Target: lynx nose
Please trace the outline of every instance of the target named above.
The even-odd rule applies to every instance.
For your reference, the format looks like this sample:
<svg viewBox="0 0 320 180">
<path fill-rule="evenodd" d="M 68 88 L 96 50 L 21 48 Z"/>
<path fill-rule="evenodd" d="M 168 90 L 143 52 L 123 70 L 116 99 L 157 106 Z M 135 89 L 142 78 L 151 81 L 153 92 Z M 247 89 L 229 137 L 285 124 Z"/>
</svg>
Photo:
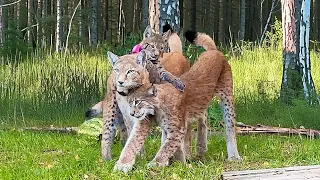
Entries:
<svg viewBox="0 0 320 180">
<path fill-rule="evenodd" d="M 133 112 L 132 110 L 130 113 L 131 116 L 134 116 L 135 114 L 134 110 Z"/>
<path fill-rule="evenodd" d="M 121 86 L 124 82 L 122 81 L 118 81 L 118 82 Z"/>
</svg>

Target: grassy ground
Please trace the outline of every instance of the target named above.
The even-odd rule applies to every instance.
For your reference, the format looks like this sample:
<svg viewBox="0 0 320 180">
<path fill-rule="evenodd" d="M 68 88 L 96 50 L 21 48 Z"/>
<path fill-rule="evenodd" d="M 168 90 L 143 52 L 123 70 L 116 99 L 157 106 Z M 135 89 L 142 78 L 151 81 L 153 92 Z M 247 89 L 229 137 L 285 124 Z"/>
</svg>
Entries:
<svg viewBox="0 0 320 180">
<path fill-rule="evenodd" d="M 79 136 L 63 134 L 8 131 L 0 133 L 0 179 L 108 179 L 217 179 L 224 170 L 232 170 L 253 169 L 282 167 L 296 165 L 308 165 L 320 163 L 319 140 L 312 140 L 304 138 L 292 137 L 268 136 L 262 135 L 238 137 L 238 146 L 244 160 L 243 163 L 234 163 L 226 162 L 225 140 L 222 136 L 216 135 L 209 137 L 209 149 L 203 161 L 194 159 L 186 164 L 175 163 L 168 167 L 148 170 L 146 167 L 147 162 L 151 160 L 159 146 L 159 138 L 149 138 L 146 144 L 147 149 L 146 157 L 138 158 L 136 163 L 135 170 L 126 175 L 122 173 L 113 173 L 112 170 L 116 160 L 105 162 L 101 160 L 100 153 L 100 144 L 94 139 L 84 136 Z M 114 157 L 118 157 L 121 146 L 120 144 L 115 144 L 113 149 Z"/>
<path fill-rule="evenodd" d="M 318 149 L 320 141 L 303 138 L 259 135 L 238 137 L 238 144 L 240 153 L 244 160 L 242 164 L 225 162 L 226 156 L 225 140 L 223 136 L 215 135 L 209 138 L 209 151 L 203 161 L 194 159 L 185 165 L 177 163 L 164 169 L 146 170 L 145 165 L 155 154 L 159 146 L 160 137 L 150 137 L 146 144 L 147 150 L 146 157 L 137 160 L 136 169 L 128 175 L 120 173 L 113 173 L 112 169 L 121 150 L 121 146 L 116 143 L 113 149 L 115 159 L 110 162 L 102 162 L 100 155 L 100 143 L 95 139 L 89 137 L 67 134 L 20 132 L 13 129 L 18 127 L 33 126 L 79 126 L 84 120 L 84 113 L 86 109 L 103 98 L 105 91 L 106 76 L 109 72 L 110 68 L 105 57 L 105 52 L 103 50 L 92 53 L 79 52 L 65 56 L 42 54 L 37 54 L 27 58 L 18 59 L 9 62 L 4 59 L 0 60 L 0 129 L 8 129 L 0 131 L 0 179 L 145 179 L 214 179 L 219 177 L 224 170 L 233 170 L 267 168 L 297 165 L 306 165 L 319 164 L 320 158 Z M 302 102 L 297 100 L 293 106 L 285 106 L 279 103 L 278 99 L 282 73 L 281 49 L 258 48 L 245 50 L 241 56 L 235 57 L 227 56 L 232 67 L 234 80 L 234 91 L 236 106 L 237 120 L 250 125 L 260 124 L 285 127 L 301 127 L 320 129 L 319 119 L 320 115 L 319 106 L 309 106 Z M 217 122 L 222 121 L 222 114 L 216 99 L 211 105 L 208 111 L 209 117 L 209 124 L 212 129 L 220 129 Z M 320 55 L 312 51 L 311 56 L 313 78 L 318 92 L 320 88 Z M 125 48 L 114 51 L 119 55 L 127 53 Z M 127 46 L 132 47 L 132 43 Z"/>
</svg>

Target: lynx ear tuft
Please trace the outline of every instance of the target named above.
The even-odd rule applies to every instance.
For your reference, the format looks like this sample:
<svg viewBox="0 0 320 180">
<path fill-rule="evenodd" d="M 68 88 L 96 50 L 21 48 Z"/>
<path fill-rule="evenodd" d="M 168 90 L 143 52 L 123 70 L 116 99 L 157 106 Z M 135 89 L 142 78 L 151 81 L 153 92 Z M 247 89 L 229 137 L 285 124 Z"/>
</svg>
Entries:
<svg viewBox="0 0 320 180">
<path fill-rule="evenodd" d="M 149 24 L 145 29 L 143 35 L 143 39 L 149 38 L 153 36 L 153 33 L 151 28 Z"/>
</svg>

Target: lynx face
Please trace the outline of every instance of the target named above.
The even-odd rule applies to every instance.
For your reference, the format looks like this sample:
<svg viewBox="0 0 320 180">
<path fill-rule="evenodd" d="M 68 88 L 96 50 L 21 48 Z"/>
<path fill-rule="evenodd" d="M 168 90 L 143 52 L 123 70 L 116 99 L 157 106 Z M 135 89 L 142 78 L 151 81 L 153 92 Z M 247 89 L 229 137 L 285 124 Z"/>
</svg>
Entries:
<svg viewBox="0 0 320 180">
<path fill-rule="evenodd" d="M 130 95 L 128 100 L 130 107 L 129 106 L 129 111 L 131 116 L 136 118 L 137 120 L 141 120 L 145 119 L 148 115 L 155 115 L 156 113 L 156 109 L 158 102 L 157 98 L 156 97 L 156 90 L 154 86 L 143 92 L 136 92 Z"/>
<path fill-rule="evenodd" d="M 152 60 L 150 61 L 158 60 L 158 58 L 163 56 L 163 54 L 166 50 L 168 47 L 168 38 L 170 37 L 171 33 L 171 31 L 170 30 L 163 34 L 154 34 L 151 29 L 149 25 L 145 30 L 143 35 L 143 39 L 141 43 L 140 44 L 142 49 L 146 50 L 148 52 L 147 55 L 147 59 Z"/>
<path fill-rule="evenodd" d="M 123 95 L 128 95 L 129 91 L 137 88 L 144 84 L 145 82 L 149 81 L 149 74 L 147 70 L 141 65 L 137 64 L 136 61 L 137 58 L 142 59 L 140 58 L 145 58 L 143 53 L 139 53 L 138 55 L 127 55 L 119 57 L 116 55 L 110 52 L 108 52 L 109 59 L 113 65 L 113 72 L 115 75 L 115 80 L 116 90 Z"/>
</svg>

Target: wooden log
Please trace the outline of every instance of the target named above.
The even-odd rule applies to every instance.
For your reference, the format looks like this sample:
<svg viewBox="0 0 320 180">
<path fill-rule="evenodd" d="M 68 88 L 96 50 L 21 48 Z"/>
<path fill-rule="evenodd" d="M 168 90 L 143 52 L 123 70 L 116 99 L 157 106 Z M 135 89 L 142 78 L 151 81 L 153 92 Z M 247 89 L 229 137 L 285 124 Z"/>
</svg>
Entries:
<svg viewBox="0 0 320 180">
<path fill-rule="evenodd" d="M 320 131 L 317 130 L 300 128 L 299 129 L 291 128 L 286 128 L 276 127 L 266 126 L 258 124 L 257 126 L 252 126 L 246 125 L 242 123 L 237 123 L 236 128 L 236 133 L 241 135 L 250 134 L 270 134 L 289 135 L 300 135 L 306 136 L 312 138 L 319 138 L 320 136 Z"/>
<path fill-rule="evenodd" d="M 299 166 L 283 168 L 267 169 L 255 170 L 235 171 L 225 172 L 223 173 L 221 178 L 225 180 L 257 180 L 255 179 L 264 180 L 270 179 L 275 180 L 282 180 L 289 179 L 300 180 L 309 179 L 313 180 L 320 179 L 320 165 L 317 165 L 313 166 Z"/>
</svg>

